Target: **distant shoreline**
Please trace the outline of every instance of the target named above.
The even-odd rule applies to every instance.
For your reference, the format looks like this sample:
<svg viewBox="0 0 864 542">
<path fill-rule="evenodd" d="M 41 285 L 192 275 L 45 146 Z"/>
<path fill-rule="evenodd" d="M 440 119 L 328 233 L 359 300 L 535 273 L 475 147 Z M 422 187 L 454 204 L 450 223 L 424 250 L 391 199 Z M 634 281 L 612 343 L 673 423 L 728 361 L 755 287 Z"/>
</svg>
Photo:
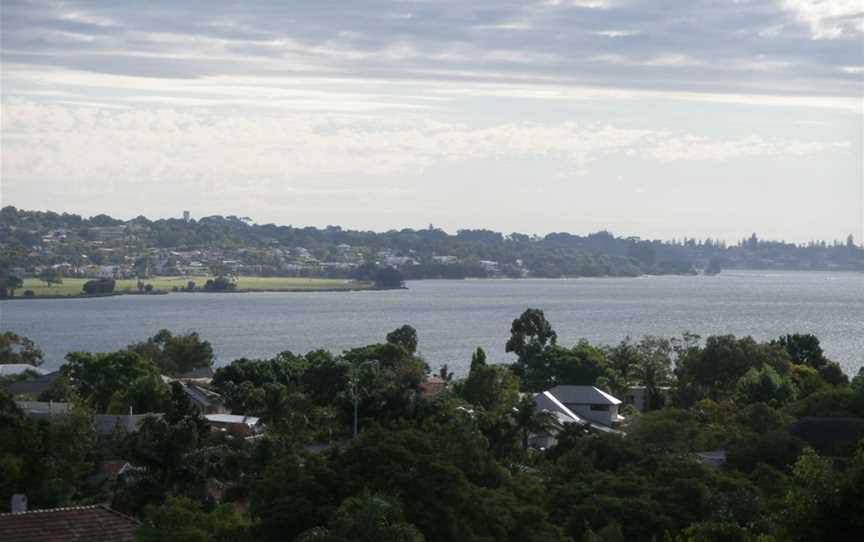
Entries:
<svg viewBox="0 0 864 542">
<path fill-rule="evenodd" d="M 177 294 L 205 294 L 209 293 L 224 294 L 236 294 L 266 292 L 271 293 L 314 293 L 321 292 L 325 293 L 342 292 L 375 291 L 402 289 L 407 288 L 380 288 L 371 283 L 357 283 L 356 285 L 346 286 L 320 286 L 301 288 L 247 288 L 228 290 L 208 290 L 202 289 L 173 291 L 160 289 L 149 292 L 144 292 L 132 290 L 121 290 L 108 293 L 86 294 L 63 294 L 27 296 L 21 295 L 0 298 L 0 301 L 31 300 L 84 299 L 101 298 L 131 295 L 136 296 L 147 296 Z"/>
</svg>

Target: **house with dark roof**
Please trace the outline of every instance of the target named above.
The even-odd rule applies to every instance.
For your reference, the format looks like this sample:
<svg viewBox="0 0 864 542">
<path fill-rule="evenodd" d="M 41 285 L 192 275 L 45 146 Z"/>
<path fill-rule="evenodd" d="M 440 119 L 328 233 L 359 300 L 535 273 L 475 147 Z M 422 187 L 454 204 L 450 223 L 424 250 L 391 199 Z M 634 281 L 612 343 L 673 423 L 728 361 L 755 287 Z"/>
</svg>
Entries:
<svg viewBox="0 0 864 542">
<path fill-rule="evenodd" d="M 14 397 L 23 396 L 28 396 L 37 397 L 49 389 L 54 380 L 59 377 L 59 370 L 45 374 L 41 374 L 34 378 L 9 382 L 3 385 L 5 391 Z"/>
<path fill-rule="evenodd" d="M 72 507 L 7 513 L 0 514 L 0 539 L 4 542 L 135 542 L 135 530 L 141 525 L 137 520 L 103 506 Z"/>
</svg>

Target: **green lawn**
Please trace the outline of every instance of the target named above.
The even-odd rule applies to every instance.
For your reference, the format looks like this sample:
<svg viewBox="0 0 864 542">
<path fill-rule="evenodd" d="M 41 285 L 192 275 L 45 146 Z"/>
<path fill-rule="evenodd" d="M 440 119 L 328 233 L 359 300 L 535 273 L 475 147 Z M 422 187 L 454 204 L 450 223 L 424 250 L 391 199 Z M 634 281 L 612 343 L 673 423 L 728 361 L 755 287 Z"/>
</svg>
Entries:
<svg viewBox="0 0 864 542">
<path fill-rule="evenodd" d="M 304 278 L 282 277 L 244 277 L 238 279 L 238 289 L 243 290 L 345 290 L 359 288 L 370 287 L 370 284 L 351 280 L 337 279 Z M 63 278 L 63 284 L 48 286 L 41 280 L 33 278 L 24 279 L 24 287 L 16 291 L 16 297 L 22 296 L 25 290 L 33 290 L 36 296 L 78 295 L 82 293 L 82 286 L 89 279 L 75 278 Z M 190 280 L 196 282 L 196 288 L 201 288 L 209 277 L 156 277 L 145 280 L 145 284 L 152 284 L 155 289 L 171 291 L 175 286 L 183 289 Z M 117 281 L 114 291 L 137 290 L 137 279 L 122 279 Z"/>
</svg>

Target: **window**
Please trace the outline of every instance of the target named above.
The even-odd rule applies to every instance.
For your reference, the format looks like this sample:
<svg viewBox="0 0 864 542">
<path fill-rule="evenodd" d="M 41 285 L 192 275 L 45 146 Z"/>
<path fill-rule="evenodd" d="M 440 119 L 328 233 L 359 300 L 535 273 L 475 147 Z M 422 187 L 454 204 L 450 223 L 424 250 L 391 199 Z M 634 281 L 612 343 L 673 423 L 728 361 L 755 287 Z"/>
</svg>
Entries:
<svg viewBox="0 0 864 542">
<path fill-rule="evenodd" d="M 590 410 L 595 411 L 607 411 L 609 410 L 609 406 L 607 405 L 590 405 Z"/>
</svg>

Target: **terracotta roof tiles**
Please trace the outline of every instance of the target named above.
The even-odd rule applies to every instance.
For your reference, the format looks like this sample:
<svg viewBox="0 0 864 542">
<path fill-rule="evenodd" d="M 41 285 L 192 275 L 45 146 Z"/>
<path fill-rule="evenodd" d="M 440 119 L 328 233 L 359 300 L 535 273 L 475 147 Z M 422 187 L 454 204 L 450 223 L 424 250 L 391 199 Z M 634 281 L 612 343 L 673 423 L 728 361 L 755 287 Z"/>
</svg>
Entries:
<svg viewBox="0 0 864 542">
<path fill-rule="evenodd" d="M 80 506 L 0 514 L 0 539 L 4 542 L 135 542 L 135 531 L 140 524 L 137 520 L 103 506 Z"/>
</svg>

